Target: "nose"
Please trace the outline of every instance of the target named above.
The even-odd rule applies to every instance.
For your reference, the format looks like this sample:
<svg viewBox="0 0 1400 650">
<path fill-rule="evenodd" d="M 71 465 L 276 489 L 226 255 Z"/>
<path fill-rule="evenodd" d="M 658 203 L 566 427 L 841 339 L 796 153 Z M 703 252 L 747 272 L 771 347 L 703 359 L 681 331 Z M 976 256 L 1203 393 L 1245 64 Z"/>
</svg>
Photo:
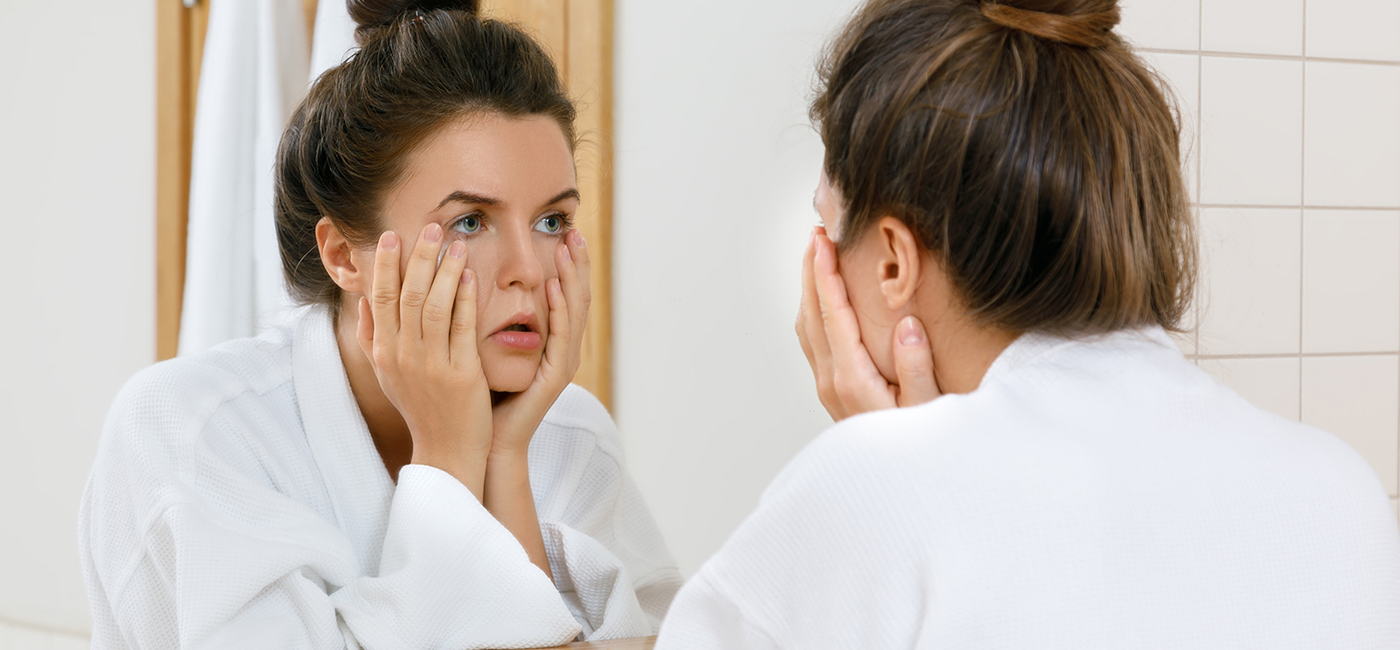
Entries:
<svg viewBox="0 0 1400 650">
<path fill-rule="evenodd" d="M 544 270 L 534 248 L 530 231 L 517 232 L 512 229 L 503 236 L 501 266 L 497 281 L 498 288 L 504 290 L 516 285 L 530 291 L 544 282 Z"/>
</svg>

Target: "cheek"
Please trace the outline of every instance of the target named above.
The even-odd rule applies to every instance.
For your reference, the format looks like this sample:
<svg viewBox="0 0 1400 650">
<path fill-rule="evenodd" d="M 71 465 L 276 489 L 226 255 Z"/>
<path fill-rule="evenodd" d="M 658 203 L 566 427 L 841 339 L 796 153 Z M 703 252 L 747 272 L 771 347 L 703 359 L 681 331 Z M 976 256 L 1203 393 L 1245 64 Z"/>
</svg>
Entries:
<svg viewBox="0 0 1400 650">
<path fill-rule="evenodd" d="M 468 240 L 467 263 L 467 268 L 471 270 L 475 276 L 477 295 L 477 311 L 479 324 L 487 311 L 497 279 L 500 263 L 493 246 L 487 245 L 481 241 Z"/>
<path fill-rule="evenodd" d="M 561 241 L 552 237 L 540 238 L 534 244 L 535 253 L 539 264 L 544 273 L 546 279 L 559 277 L 558 269 L 555 260 L 554 252 Z"/>
</svg>

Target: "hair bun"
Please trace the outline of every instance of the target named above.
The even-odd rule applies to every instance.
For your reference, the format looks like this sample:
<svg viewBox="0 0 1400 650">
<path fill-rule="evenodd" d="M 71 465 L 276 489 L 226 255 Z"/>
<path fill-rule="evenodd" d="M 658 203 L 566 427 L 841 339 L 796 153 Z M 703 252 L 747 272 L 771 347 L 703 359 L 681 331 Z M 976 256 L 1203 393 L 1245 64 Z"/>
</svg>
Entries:
<svg viewBox="0 0 1400 650">
<path fill-rule="evenodd" d="M 1116 0 L 982 0 L 980 10 L 984 17 L 1001 26 L 1023 31 L 1040 38 L 1076 46 L 1090 48 L 1103 47 L 1114 40 L 1112 30 L 1120 21 L 1120 13 Z"/>
<path fill-rule="evenodd" d="M 479 0 L 345 0 L 349 15 L 357 24 L 356 39 L 361 45 L 379 29 L 393 24 L 405 16 L 415 11 L 425 12 L 438 9 L 456 10 L 476 14 L 479 9 Z"/>
</svg>

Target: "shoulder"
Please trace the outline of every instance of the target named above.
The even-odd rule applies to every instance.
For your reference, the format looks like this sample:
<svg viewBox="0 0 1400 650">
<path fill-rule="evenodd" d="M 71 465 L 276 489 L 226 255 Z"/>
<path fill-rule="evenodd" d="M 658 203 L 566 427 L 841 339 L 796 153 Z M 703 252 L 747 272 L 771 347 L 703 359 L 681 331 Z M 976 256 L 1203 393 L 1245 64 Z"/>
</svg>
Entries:
<svg viewBox="0 0 1400 650">
<path fill-rule="evenodd" d="M 911 480 L 910 471 L 925 475 L 936 474 L 939 463 L 955 462 L 973 446 L 990 443 L 988 432 L 1017 429 L 1014 422 L 1022 417 L 1014 410 L 997 408 L 996 401 L 983 394 L 945 396 L 921 406 L 880 411 L 853 416 L 837 423 L 820 434 L 801 450 L 778 475 L 765 493 L 764 499 L 786 492 L 804 492 L 816 489 L 859 494 L 869 490 L 897 489 L 902 482 Z"/>
<path fill-rule="evenodd" d="M 137 438 L 147 443 L 158 442 L 172 443 L 179 438 L 198 434 L 230 404 L 243 398 L 262 396 L 290 383 L 292 376 L 289 331 L 275 330 L 260 337 L 230 341 L 206 351 L 157 363 L 137 373 L 123 387 L 113 402 L 104 431 L 104 441 L 108 444 Z"/>
<path fill-rule="evenodd" d="M 546 414 L 534 439 L 547 442 L 557 438 L 567 438 L 575 443 L 590 444 L 597 449 L 621 462 L 623 454 L 620 432 L 607 409 L 591 392 L 575 384 L 569 384 Z"/>
<path fill-rule="evenodd" d="M 732 623 L 761 632 L 761 636 L 788 641 L 792 646 L 913 647 L 919 613 L 929 606 L 925 581 L 931 561 L 923 508 L 909 472 L 919 464 L 910 460 L 905 442 L 885 424 L 904 425 L 903 418 L 880 413 L 848 419 L 827 430 L 795 456 L 763 493 L 758 506 L 691 580 L 722 596 L 744 615 Z M 693 608 L 698 587 L 686 584 L 671 615 L 684 618 L 694 613 L 675 613 Z M 842 612 L 838 615 L 812 621 L 811 612 Z"/>
</svg>

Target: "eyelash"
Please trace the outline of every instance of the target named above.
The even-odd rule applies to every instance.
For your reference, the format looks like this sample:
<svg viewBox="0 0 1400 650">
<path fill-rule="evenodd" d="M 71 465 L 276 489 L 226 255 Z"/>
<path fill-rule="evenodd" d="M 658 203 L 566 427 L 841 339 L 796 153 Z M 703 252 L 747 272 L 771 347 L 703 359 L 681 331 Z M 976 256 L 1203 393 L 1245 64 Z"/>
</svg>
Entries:
<svg viewBox="0 0 1400 650">
<path fill-rule="evenodd" d="M 462 216 L 449 225 L 450 228 L 469 236 L 479 233 L 485 226 L 485 216 L 479 212 L 473 212 Z M 570 215 L 563 212 L 555 211 L 542 216 L 536 223 L 537 227 L 546 220 L 552 218 L 560 220 L 560 227 L 556 232 L 538 231 L 543 234 L 554 236 L 559 236 L 569 231 L 573 226 L 573 221 Z M 475 219 L 479 224 L 475 230 L 471 231 L 460 230 L 459 227 L 466 223 L 469 219 Z"/>
<path fill-rule="evenodd" d="M 569 214 L 561 212 L 554 212 L 545 215 L 537 222 L 537 226 L 548 219 L 554 218 L 560 220 L 560 228 L 555 232 L 547 232 L 543 233 L 553 236 L 561 235 L 568 232 L 573 226 L 573 222 Z"/>
</svg>

